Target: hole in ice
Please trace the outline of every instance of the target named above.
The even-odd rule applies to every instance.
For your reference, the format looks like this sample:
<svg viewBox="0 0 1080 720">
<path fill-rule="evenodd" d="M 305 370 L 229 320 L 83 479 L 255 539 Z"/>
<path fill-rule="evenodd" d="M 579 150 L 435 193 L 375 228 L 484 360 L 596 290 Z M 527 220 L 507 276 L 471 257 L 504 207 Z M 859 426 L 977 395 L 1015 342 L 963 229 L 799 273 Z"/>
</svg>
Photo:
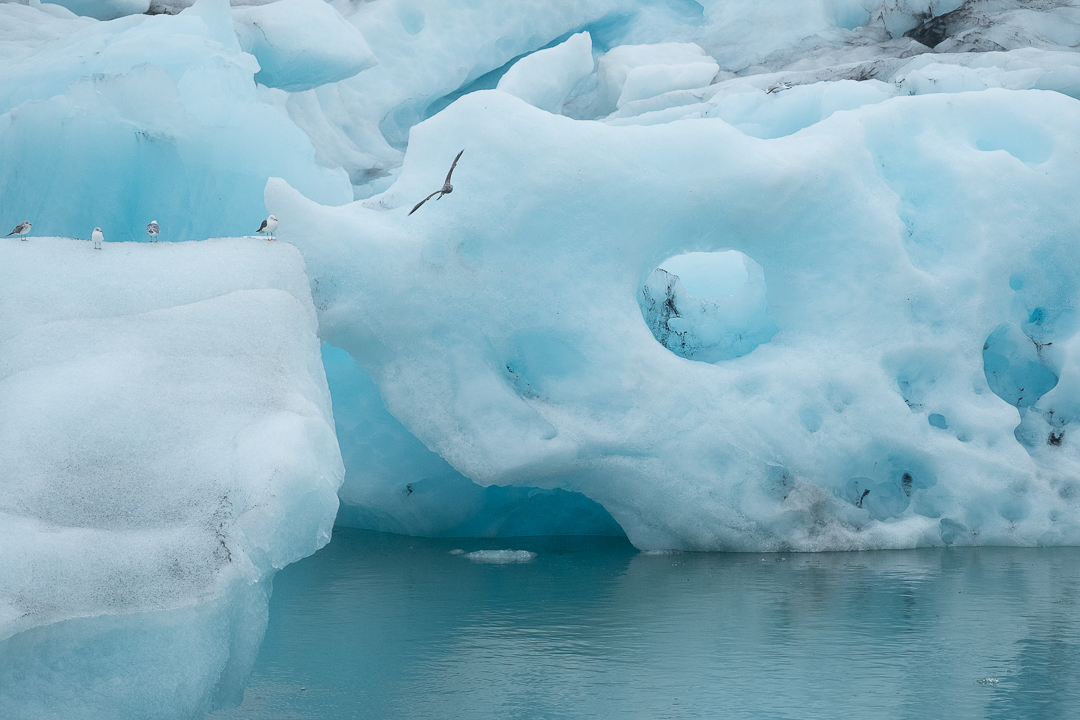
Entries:
<svg viewBox="0 0 1080 720">
<path fill-rule="evenodd" d="M 983 348 L 984 373 L 989 386 L 994 393 L 1010 404 L 1018 408 L 1031 406 L 1057 385 L 1058 377 L 1050 368 L 1043 364 L 1034 341 L 1013 324 L 1007 322 L 994 330 L 987 339 Z M 1041 314 L 1032 313 L 1033 325 L 1042 319 L 1041 310 L 1036 310 Z"/>
<path fill-rule="evenodd" d="M 947 429 L 948 425 L 946 419 L 942 414 L 937 413 L 933 413 L 928 416 L 929 425 L 941 429 Z"/>
<path fill-rule="evenodd" d="M 708 362 L 716 362 L 746 355 L 761 344 L 769 341 L 778 329 L 767 313 L 767 289 L 762 266 L 738 251 L 684 253 L 666 260 L 650 273 L 637 296 L 643 317 L 657 341 L 681 357 Z"/>
</svg>

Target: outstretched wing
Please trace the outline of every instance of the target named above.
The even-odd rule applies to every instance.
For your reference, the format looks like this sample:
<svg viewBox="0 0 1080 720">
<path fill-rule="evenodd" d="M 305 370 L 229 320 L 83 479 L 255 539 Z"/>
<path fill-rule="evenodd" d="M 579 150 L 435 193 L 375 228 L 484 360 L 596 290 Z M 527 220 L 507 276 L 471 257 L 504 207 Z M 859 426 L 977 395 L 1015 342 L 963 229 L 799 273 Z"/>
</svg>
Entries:
<svg viewBox="0 0 1080 720">
<path fill-rule="evenodd" d="M 263 232 L 267 227 L 267 220 L 263 220 L 258 229 L 257 232 Z"/>
<path fill-rule="evenodd" d="M 429 200 L 436 195 L 441 193 L 443 191 L 439 190 L 434 192 L 421 201 L 410 211 L 409 215 L 413 214 L 418 209 L 425 203 Z"/>
<path fill-rule="evenodd" d="M 452 174 L 458 162 L 464 151 L 463 148 L 456 156 L 448 173 L 444 182 L 444 185 L 450 183 Z"/>
</svg>

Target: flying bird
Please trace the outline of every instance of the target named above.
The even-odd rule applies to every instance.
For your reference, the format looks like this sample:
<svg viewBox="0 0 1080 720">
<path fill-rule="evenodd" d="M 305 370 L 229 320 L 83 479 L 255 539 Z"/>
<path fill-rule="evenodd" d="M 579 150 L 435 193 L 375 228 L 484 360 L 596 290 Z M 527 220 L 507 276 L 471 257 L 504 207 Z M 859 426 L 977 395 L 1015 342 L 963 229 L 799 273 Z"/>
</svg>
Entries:
<svg viewBox="0 0 1080 720">
<path fill-rule="evenodd" d="M 791 89 L 792 87 L 791 83 L 785 81 L 781 81 L 769 86 L 766 91 L 766 94 L 773 94 L 781 92 L 788 89 Z"/>
<path fill-rule="evenodd" d="M 274 234 L 278 226 L 278 220 L 272 213 L 267 219 L 263 220 L 257 232 L 266 234 L 268 241 L 275 239 Z"/>
<path fill-rule="evenodd" d="M 456 156 L 448 173 L 441 189 L 433 193 L 420 202 L 410 211 L 409 215 L 413 214 L 418 209 L 425 203 L 433 197 L 437 195 L 439 200 L 444 194 L 449 194 L 453 191 L 453 187 L 450 181 L 453 172 L 464 150 L 463 148 Z"/>
<path fill-rule="evenodd" d="M 160 227 L 156 220 L 148 224 L 146 230 L 147 234 L 150 236 L 151 242 L 155 242 L 160 232 Z"/>
<path fill-rule="evenodd" d="M 7 236 L 18 234 L 22 240 L 26 240 L 26 236 L 30 231 L 32 226 L 30 221 L 26 220 L 16 226 Z"/>
<path fill-rule="evenodd" d="M 92 234 L 92 238 L 94 249 L 98 250 L 102 249 L 103 234 L 99 226 L 95 228 Z"/>
</svg>

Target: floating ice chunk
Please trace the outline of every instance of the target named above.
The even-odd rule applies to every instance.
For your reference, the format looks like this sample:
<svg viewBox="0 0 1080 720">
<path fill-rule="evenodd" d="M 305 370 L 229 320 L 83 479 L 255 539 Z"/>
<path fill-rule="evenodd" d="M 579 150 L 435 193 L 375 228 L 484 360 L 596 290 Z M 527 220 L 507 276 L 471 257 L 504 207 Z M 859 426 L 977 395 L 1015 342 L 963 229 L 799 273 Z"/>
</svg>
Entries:
<svg viewBox="0 0 1080 720">
<path fill-rule="evenodd" d="M 536 553 L 522 550 L 483 550 L 475 551 L 465 554 L 465 557 L 474 562 L 479 563 L 500 564 L 523 563 L 528 562 L 536 557 Z"/>
<path fill-rule="evenodd" d="M 329 540 L 342 473 L 303 260 L 293 246 L 250 239 L 173 244 L 110 244 L 102 254 L 76 239 L 39 238 L 0 245 L 0 464 L 0 705 L 12 718 L 193 718 L 238 699 L 265 628 L 270 581 L 275 571 L 323 546 Z"/>
<path fill-rule="evenodd" d="M 279 0 L 270 4 L 239 7 L 233 9 L 236 32 L 242 48 L 257 57 L 261 68 L 254 78 L 262 84 L 291 91 L 301 91 L 349 78 L 377 63 L 361 33 L 324 0 Z"/>
<path fill-rule="evenodd" d="M 500 79 L 497 89 L 510 93 L 541 109 L 557 114 L 576 85 L 592 73 L 593 65 L 591 37 L 587 31 L 573 35 L 560 45 L 533 53 L 515 63 Z"/>
<path fill-rule="evenodd" d="M 425 444 L 477 483 L 535 485 L 576 490 L 603 504 L 638 548 L 735 549 L 912 547 L 925 544 L 1079 542 L 1080 526 L 1070 500 L 1077 466 L 1067 453 L 1033 454 L 1015 437 L 1019 408 L 990 390 L 981 350 L 995 327 L 1007 322 L 1056 347 L 1077 333 L 1065 298 L 1076 296 L 1078 264 L 1059 230 L 1080 222 L 1069 188 L 1080 185 L 1080 102 L 1053 92 L 990 90 L 977 93 L 891 98 L 831 117 L 775 141 L 749 137 L 724 121 L 706 119 L 628 128 L 556 117 L 500 92 L 473 92 L 412 130 L 408 155 L 397 183 L 377 198 L 340 208 L 320 208 L 276 180 L 267 184 L 267 204 L 311 229 L 300 242 L 312 276 L 323 338 L 351 351 L 372 375 L 390 411 Z M 655 340 L 633 299 L 659 263 L 684 251 L 739 250 L 762 266 L 774 336 L 746 355 L 711 364 L 679 358 Z M 447 156 L 464 146 L 453 194 L 409 219 L 408 208 L 444 175 Z M 857 478 L 870 493 L 860 507 L 846 484 Z M 930 424 L 930 413 L 947 417 L 947 430 Z"/>
<path fill-rule="evenodd" d="M 598 67 L 598 111 L 610 112 L 629 102 L 659 95 L 670 91 L 708 86 L 720 68 L 698 45 L 691 43 L 662 43 L 650 45 L 625 45 L 614 48 L 600 57 Z"/>
</svg>

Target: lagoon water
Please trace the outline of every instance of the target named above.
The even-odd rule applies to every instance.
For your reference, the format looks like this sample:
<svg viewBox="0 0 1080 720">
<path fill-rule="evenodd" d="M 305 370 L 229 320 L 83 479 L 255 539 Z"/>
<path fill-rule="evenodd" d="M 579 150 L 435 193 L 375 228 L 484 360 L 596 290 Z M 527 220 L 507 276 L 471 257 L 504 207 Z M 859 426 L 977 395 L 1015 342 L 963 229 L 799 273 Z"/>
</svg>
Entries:
<svg viewBox="0 0 1080 720">
<path fill-rule="evenodd" d="M 211 714 L 213 720 L 241 718 L 314 720 L 663 718 L 914 718 L 1080 719 L 1080 548 L 959 548 L 853 553 L 800 554 L 638 553 L 622 538 L 422 539 L 336 528 L 333 541 L 320 552 L 281 571 L 275 579 L 268 631 L 241 707 Z M 536 556 L 485 554 L 478 550 L 525 550 Z"/>
</svg>

